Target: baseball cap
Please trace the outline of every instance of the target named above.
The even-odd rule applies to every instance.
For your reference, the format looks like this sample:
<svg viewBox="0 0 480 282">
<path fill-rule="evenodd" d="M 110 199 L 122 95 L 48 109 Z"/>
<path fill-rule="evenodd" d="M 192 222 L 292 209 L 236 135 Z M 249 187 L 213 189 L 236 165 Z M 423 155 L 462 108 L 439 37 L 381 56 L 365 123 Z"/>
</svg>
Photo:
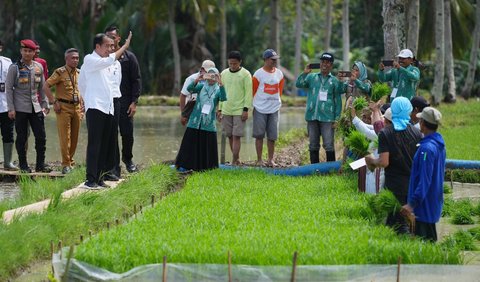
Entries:
<svg viewBox="0 0 480 282">
<path fill-rule="evenodd" d="M 20 43 L 22 48 L 28 48 L 34 50 L 38 49 L 37 48 L 37 46 L 33 40 L 29 39 L 23 39 L 25 40 L 21 40 Z"/>
<path fill-rule="evenodd" d="M 380 108 L 381 113 L 384 114 L 385 114 L 386 111 L 389 107 L 390 109 L 390 103 L 387 103 L 383 104 Z"/>
<path fill-rule="evenodd" d="M 326 52 L 322 54 L 320 58 L 320 60 L 324 60 L 329 61 L 333 63 L 334 62 L 334 58 L 333 54 Z"/>
<path fill-rule="evenodd" d="M 413 58 L 414 56 L 413 57 L 413 52 L 411 50 L 407 49 L 402 49 L 404 50 L 401 50 L 399 54 L 398 53 L 397 57 L 404 58 Z"/>
<path fill-rule="evenodd" d="M 204 60 L 202 63 L 201 69 L 202 68 L 206 71 L 211 68 L 214 68 L 215 67 L 215 63 L 213 61 L 209 60 Z"/>
<path fill-rule="evenodd" d="M 414 96 L 410 101 L 412 105 L 413 108 L 417 108 L 421 111 L 426 107 L 430 106 L 430 105 L 426 100 L 424 97 L 420 96 Z"/>
<path fill-rule="evenodd" d="M 279 59 L 280 57 L 276 52 L 275 50 L 271 49 L 266 49 L 263 53 L 263 59 L 269 59 L 267 58 L 275 59 Z"/>
<path fill-rule="evenodd" d="M 442 117 L 442 114 L 436 109 L 432 107 L 425 107 L 422 112 L 417 114 L 416 117 L 424 120 L 431 124 L 435 124 L 436 125 L 440 124 L 440 121 Z"/>
<path fill-rule="evenodd" d="M 383 116 L 384 118 L 390 120 L 388 121 L 392 121 L 392 113 L 391 108 L 388 108 L 385 112 Z"/>
</svg>

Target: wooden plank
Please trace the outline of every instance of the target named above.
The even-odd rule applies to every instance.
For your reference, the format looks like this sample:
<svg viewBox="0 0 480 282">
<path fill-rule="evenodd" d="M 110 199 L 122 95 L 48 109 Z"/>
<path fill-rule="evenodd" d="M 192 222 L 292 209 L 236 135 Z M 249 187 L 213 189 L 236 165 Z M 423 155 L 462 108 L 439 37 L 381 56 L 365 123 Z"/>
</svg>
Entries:
<svg viewBox="0 0 480 282">
<path fill-rule="evenodd" d="M 2 167 L 0 167 L 0 175 L 18 176 L 22 176 L 22 175 L 26 176 L 37 177 L 48 177 L 52 178 L 63 177 L 66 176 L 60 172 L 62 171 L 53 171 L 48 173 L 42 172 L 36 172 L 28 173 L 24 173 L 18 170 L 17 171 L 7 170 L 6 170 Z"/>
<path fill-rule="evenodd" d="M 48 199 L 35 203 L 30 204 L 25 206 L 10 210 L 4 212 L 2 216 L 4 224 L 8 224 L 15 218 L 22 217 L 28 214 L 32 213 L 36 213 L 38 214 L 43 212 L 47 208 L 50 203 L 51 199 Z M 106 191 L 115 187 L 125 179 L 119 179 L 121 180 L 116 182 L 110 181 L 105 181 L 111 188 L 105 188 L 97 190 L 93 190 L 84 188 L 84 184 L 83 183 L 72 189 L 66 191 L 62 193 L 61 198 L 64 199 L 68 199 L 89 191 L 94 192 L 99 192 Z"/>
</svg>

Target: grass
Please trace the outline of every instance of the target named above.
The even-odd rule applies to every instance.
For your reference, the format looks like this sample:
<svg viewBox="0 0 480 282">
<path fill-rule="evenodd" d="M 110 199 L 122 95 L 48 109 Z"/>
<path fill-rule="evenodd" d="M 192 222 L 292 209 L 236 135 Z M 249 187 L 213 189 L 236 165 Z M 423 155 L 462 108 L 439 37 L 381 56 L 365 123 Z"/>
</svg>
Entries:
<svg viewBox="0 0 480 282">
<path fill-rule="evenodd" d="M 172 188 L 178 181 L 176 173 L 167 166 L 152 166 L 151 168 L 133 175 L 128 182 L 121 183 L 114 189 L 110 189 L 100 192 L 87 192 L 72 199 L 61 202 L 56 202 L 48 208 L 46 213 L 30 215 L 20 220 L 15 220 L 9 225 L 0 224 L 0 249 L 3 253 L 0 257 L 0 281 L 4 281 L 13 276 L 17 270 L 37 259 L 45 259 L 49 257 L 50 249 L 50 241 L 62 240 L 64 245 L 77 243 L 81 234 L 87 235 L 90 229 L 95 233 L 105 228 L 107 222 L 112 222 L 116 219 L 121 219 L 125 214 L 132 215 L 134 205 L 140 205 L 147 206 L 150 202 L 150 197 L 153 193 L 158 196 L 160 192 L 165 192 Z"/>
<path fill-rule="evenodd" d="M 441 104 L 438 108 L 441 112 L 443 116 L 442 120 L 442 124 L 439 128 L 439 132 L 441 133 L 445 140 L 447 152 L 447 158 L 452 159 L 480 160 L 480 147 L 478 143 L 478 132 L 480 132 L 480 123 L 478 122 L 480 119 L 480 101 L 472 99 L 465 101 L 460 99 L 454 104 Z"/>
<path fill-rule="evenodd" d="M 85 167 L 78 167 L 64 177 L 53 180 L 49 178 L 37 178 L 33 179 L 26 176 L 21 176 L 18 185 L 20 188 L 19 196 L 14 199 L 8 199 L 0 202 L 0 215 L 5 211 L 23 206 L 40 201 L 50 198 L 55 195 L 59 194 L 66 190 L 70 189 L 82 182 L 85 178 Z"/>
<path fill-rule="evenodd" d="M 461 262 L 457 250 L 447 251 L 437 245 L 397 236 L 391 229 L 374 223 L 376 219 L 366 200 L 368 195 L 355 192 L 356 187 L 354 179 L 337 176 L 287 177 L 273 177 L 258 171 L 225 171 L 218 170 L 190 176 L 183 190 L 170 195 L 155 207 L 146 211 L 142 217 L 126 225 L 101 233 L 78 246 L 75 257 L 80 260 L 116 272 L 123 272 L 140 265 L 162 262 L 162 256 L 167 255 L 169 262 L 198 263 L 226 263 L 226 252 L 231 250 L 234 264 L 267 265 L 290 265 L 293 251 L 300 252 L 298 263 L 303 265 L 334 264 L 395 264 L 401 255 L 404 263 L 448 264 Z"/>
</svg>

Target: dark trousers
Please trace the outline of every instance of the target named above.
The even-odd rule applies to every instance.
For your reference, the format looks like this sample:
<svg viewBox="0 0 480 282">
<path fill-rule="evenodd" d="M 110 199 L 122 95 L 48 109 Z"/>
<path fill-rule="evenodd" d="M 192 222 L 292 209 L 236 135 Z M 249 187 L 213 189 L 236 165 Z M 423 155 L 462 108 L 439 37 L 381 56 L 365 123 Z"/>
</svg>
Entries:
<svg viewBox="0 0 480 282">
<path fill-rule="evenodd" d="M 88 138 L 86 160 L 86 178 L 88 181 L 97 183 L 103 179 L 104 174 L 110 170 L 113 167 L 114 151 L 113 147 L 111 143 L 114 118 L 113 115 L 106 114 L 96 109 L 87 109 L 86 116 Z"/>
<path fill-rule="evenodd" d="M 119 98 L 115 98 L 113 99 L 114 109 L 114 113 L 112 126 L 111 133 L 110 143 L 113 148 L 113 165 L 111 169 L 110 170 L 113 174 L 119 177 L 121 176 L 120 161 L 120 156 L 118 140 L 118 130 L 120 119 L 120 100 Z"/>
<path fill-rule="evenodd" d="M 28 124 L 30 124 L 32 130 L 35 137 L 35 147 L 37 155 L 36 163 L 37 167 L 44 166 L 46 143 L 46 136 L 44 124 L 44 117 L 43 112 L 36 113 L 32 113 L 16 112 L 15 121 L 15 127 L 17 135 L 17 138 L 15 143 L 17 152 L 19 157 L 19 163 L 22 169 L 27 165 L 27 145 L 29 132 L 28 131 Z"/>
<path fill-rule="evenodd" d="M 394 229 L 394 231 L 398 234 L 409 234 L 410 230 L 406 220 L 400 213 L 401 212 L 397 212 L 395 213 L 389 213 L 387 217 L 386 225 L 389 226 Z M 402 206 L 406 204 L 407 202 L 407 196 L 405 195 L 399 195 L 394 193 L 395 196 Z"/>
<path fill-rule="evenodd" d="M 436 242 L 437 240 L 437 234 L 436 227 L 435 223 L 428 223 L 419 221 L 415 221 L 415 235 L 425 240 Z"/>
<path fill-rule="evenodd" d="M 5 143 L 13 143 L 14 141 L 14 120 L 10 119 L 8 116 L 8 112 L 3 112 L 5 113 L 0 113 L 0 125 L 2 137 L 2 142 Z"/>
<path fill-rule="evenodd" d="M 122 161 L 126 163 L 131 162 L 133 157 L 132 151 L 134 142 L 133 128 L 133 117 L 129 117 L 127 112 L 130 104 L 125 103 L 121 103 L 120 106 L 119 126 L 120 132 L 122 139 Z"/>
</svg>

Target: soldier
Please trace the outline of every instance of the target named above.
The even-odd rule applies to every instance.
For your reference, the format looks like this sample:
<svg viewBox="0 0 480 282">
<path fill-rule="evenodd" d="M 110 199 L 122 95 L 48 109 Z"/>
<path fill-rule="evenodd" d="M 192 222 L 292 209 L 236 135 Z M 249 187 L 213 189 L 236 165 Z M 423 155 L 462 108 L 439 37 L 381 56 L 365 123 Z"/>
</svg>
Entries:
<svg viewBox="0 0 480 282">
<path fill-rule="evenodd" d="M 62 174 L 68 174 L 75 165 L 73 158 L 77 145 L 81 119 L 82 105 L 82 100 L 79 92 L 78 85 L 79 69 L 77 69 L 79 61 L 79 54 L 76 48 L 71 48 L 65 51 L 65 65 L 57 69 L 53 73 L 43 86 L 45 93 L 48 98 L 50 105 L 53 105 L 57 120 L 57 127 L 62 159 Z M 56 97 L 53 96 L 50 90 L 54 85 L 56 88 Z"/>
<path fill-rule="evenodd" d="M 4 168 L 7 170 L 19 170 L 16 166 L 11 163 L 12 159 L 14 136 L 13 132 L 14 128 L 14 121 L 8 117 L 8 113 L 7 100 L 5 92 L 5 82 L 9 68 L 12 63 L 10 59 L 4 56 L 0 56 L 0 124 L 3 144 L 4 160 Z M 3 48 L 3 42 L 0 41 L 0 53 Z"/>
<path fill-rule="evenodd" d="M 33 60 L 35 55 L 36 45 L 33 41 L 29 39 L 21 40 L 21 60 L 9 67 L 6 82 L 6 87 L 8 111 L 8 115 L 10 119 L 15 120 L 15 127 L 17 135 L 16 144 L 16 149 L 18 154 L 20 170 L 28 173 L 32 172 L 27 163 L 27 152 L 26 145 L 28 141 L 28 125 L 29 123 L 35 136 L 36 160 L 36 172 L 50 172 L 51 170 L 45 163 L 46 139 L 44 120 L 44 116 L 50 111 L 43 87 L 44 82 L 43 69 L 42 65 Z M 39 96 L 36 95 L 38 90 Z"/>
</svg>

